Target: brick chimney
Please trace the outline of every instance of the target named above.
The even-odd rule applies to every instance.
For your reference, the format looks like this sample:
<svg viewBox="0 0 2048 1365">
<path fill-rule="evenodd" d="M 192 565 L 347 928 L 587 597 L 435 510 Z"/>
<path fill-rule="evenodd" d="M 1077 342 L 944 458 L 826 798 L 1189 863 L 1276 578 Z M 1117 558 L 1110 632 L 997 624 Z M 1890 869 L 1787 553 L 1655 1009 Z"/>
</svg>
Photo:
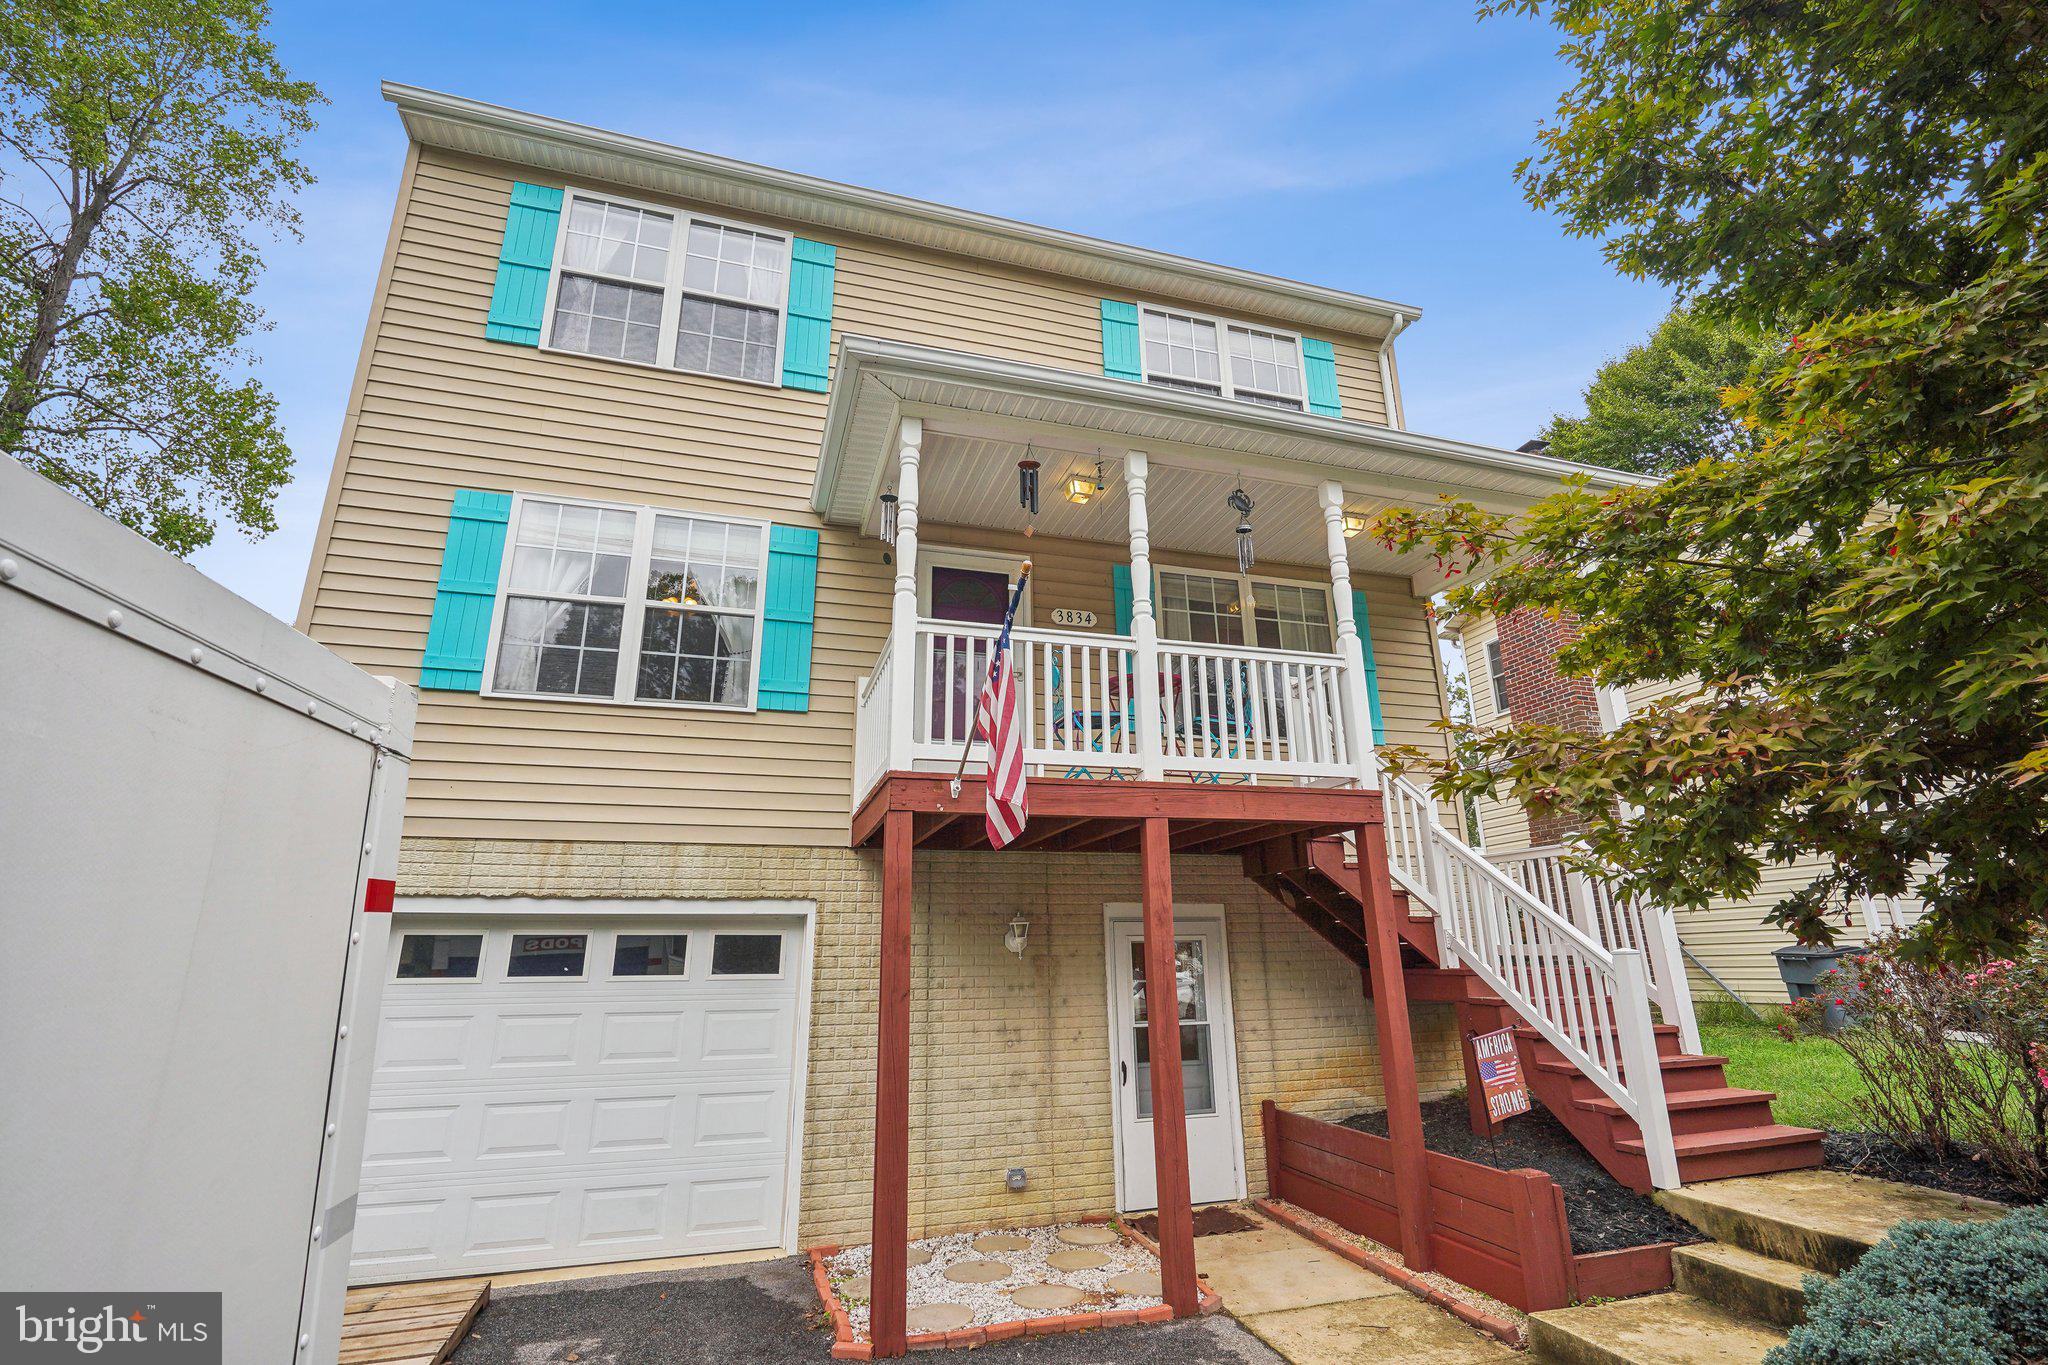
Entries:
<svg viewBox="0 0 2048 1365">
<path fill-rule="evenodd" d="M 1560 674 L 1557 664 L 1557 652 L 1577 637 L 1577 618 L 1569 613 L 1555 614 L 1521 607 L 1498 621 L 1498 635 L 1507 701 L 1513 722 L 1547 724 L 1598 735 L 1603 730 L 1595 685 L 1587 678 Z M 1583 831 L 1583 822 L 1575 814 L 1562 812 L 1529 816 L 1530 837 L 1535 846 L 1561 842 Z"/>
</svg>

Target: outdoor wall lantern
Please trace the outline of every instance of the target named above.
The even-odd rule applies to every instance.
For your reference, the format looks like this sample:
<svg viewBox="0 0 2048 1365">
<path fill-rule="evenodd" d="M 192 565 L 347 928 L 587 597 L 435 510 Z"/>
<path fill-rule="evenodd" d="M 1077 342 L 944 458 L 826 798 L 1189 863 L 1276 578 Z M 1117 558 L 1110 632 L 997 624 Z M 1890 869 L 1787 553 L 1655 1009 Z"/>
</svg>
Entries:
<svg viewBox="0 0 2048 1365">
<path fill-rule="evenodd" d="M 1008 926 L 1005 937 L 1005 947 L 1011 952 L 1021 957 L 1025 951 L 1030 925 L 1029 919 L 1019 918 L 1011 921 Z"/>
</svg>

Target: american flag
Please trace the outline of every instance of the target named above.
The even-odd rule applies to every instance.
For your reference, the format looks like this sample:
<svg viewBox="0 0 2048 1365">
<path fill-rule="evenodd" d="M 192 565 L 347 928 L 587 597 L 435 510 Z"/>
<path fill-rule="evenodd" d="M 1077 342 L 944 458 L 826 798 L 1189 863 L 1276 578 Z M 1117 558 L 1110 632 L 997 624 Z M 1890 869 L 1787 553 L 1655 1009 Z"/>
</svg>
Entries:
<svg viewBox="0 0 2048 1365">
<path fill-rule="evenodd" d="M 976 729 L 991 749 L 987 771 L 986 828 L 991 847 L 1001 849 L 1022 834 L 1028 815 L 1027 793 L 1015 686 L 1010 649 L 1011 629 L 1031 566 L 1027 562 L 1012 595 L 978 706 Z"/>
</svg>

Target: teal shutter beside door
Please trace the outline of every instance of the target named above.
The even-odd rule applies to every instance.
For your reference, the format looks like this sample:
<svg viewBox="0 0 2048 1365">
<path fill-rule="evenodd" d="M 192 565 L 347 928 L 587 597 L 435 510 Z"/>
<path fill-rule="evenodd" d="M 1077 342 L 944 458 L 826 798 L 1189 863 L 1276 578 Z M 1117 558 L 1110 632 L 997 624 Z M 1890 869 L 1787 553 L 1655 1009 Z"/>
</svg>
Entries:
<svg viewBox="0 0 2048 1365">
<path fill-rule="evenodd" d="M 1121 635 L 1130 635 L 1134 610 L 1131 571 L 1130 565 L 1121 563 L 1112 565 L 1112 587 L 1114 618 L 1114 633 Z"/>
<path fill-rule="evenodd" d="M 836 249 L 832 244 L 792 238 L 789 297 L 784 343 L 783 386 L 819 392 L 827 392 Z"/>
<path fill-rule="evenodd" d="M 1103 299 L 1100 308 L 1104 374 L 1108 377 L 1135 382 L 1143 382 L 1138 308 L 1134 303 Z"/>
<path fill-rule="evenodd" d="M 759 709 L 798 712 L 808 711 L 813 648 L 819 532 L 815 529 L 776 525 L 771 528 L 764 594 L 764 616 L 760 652 Z"/>
<path fill-rule="evenodd" d="M 541 335 L 547 291 L 564 194 L 562 189 L 520 183 L 513 184 L 495 284 L 486 326 L 487 339 L 537 348 Z"/>
<path fill-rule="evenodd" d="M 1305 380 L 1309 411 L 1315 414 L 1331 417 L 1342 417 L 1342 411 L 1334 360 L 1334 348 L 1328 340 L 1304 337 L 1302 343 L 1305 366 Z"/>
<path fill-rule="evenodd" d="M 1355 589 L 1352 594 L 1355 620 L 1364 662 L 1370 723 L 1372 728 L 1374 745 L 1386 743 L 1386 733 L 1381 706 L 1379 682 L 1370 630 L 1370 616 L 1365 593 Z"/>
<path fill-rule="evenodd" d="M 441 570 L 421 670 L 421 689 L 479 692 L 483 673 L 512 498 L 510 493 L 459 489 L 454 497 Z"/>
</svg>

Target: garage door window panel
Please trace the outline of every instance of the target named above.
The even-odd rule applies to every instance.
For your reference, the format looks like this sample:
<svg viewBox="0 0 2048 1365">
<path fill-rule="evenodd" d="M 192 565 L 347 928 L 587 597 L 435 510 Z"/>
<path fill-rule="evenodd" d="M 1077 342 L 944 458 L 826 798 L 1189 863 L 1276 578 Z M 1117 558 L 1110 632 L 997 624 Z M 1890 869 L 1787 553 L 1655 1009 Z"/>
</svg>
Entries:
<svg viewBox="0 0 2048 1365">
<path fill-rule="evenodd" d="M 472 980 L 478 978 L 483 936 L 479 934 L 408 934 L 403 937 L 397 961 L 395 976 L 397 980 Z"/>
<path fill-rule="evenodd" d="M 612 972 L 615 977 L 681 977 L 687 974 L 689 936 L 685 934 L 659 935 L 621 933 L 616 939 Z"/>
<path fill-rule="evenodd" d="M 588 934 L 538 933 L 513 933 L 507 972 L 508 978 L 536 978 L 578 980 L 583 978 L 588 942 Z"/>
<path fill-rule="evenodd" d="M 782 936 L 777 934 L 718 933 L 714 937 L 711 971 L 714 977 L 737 976 L 776 976 L 781 972 Z"/>
</svg>

